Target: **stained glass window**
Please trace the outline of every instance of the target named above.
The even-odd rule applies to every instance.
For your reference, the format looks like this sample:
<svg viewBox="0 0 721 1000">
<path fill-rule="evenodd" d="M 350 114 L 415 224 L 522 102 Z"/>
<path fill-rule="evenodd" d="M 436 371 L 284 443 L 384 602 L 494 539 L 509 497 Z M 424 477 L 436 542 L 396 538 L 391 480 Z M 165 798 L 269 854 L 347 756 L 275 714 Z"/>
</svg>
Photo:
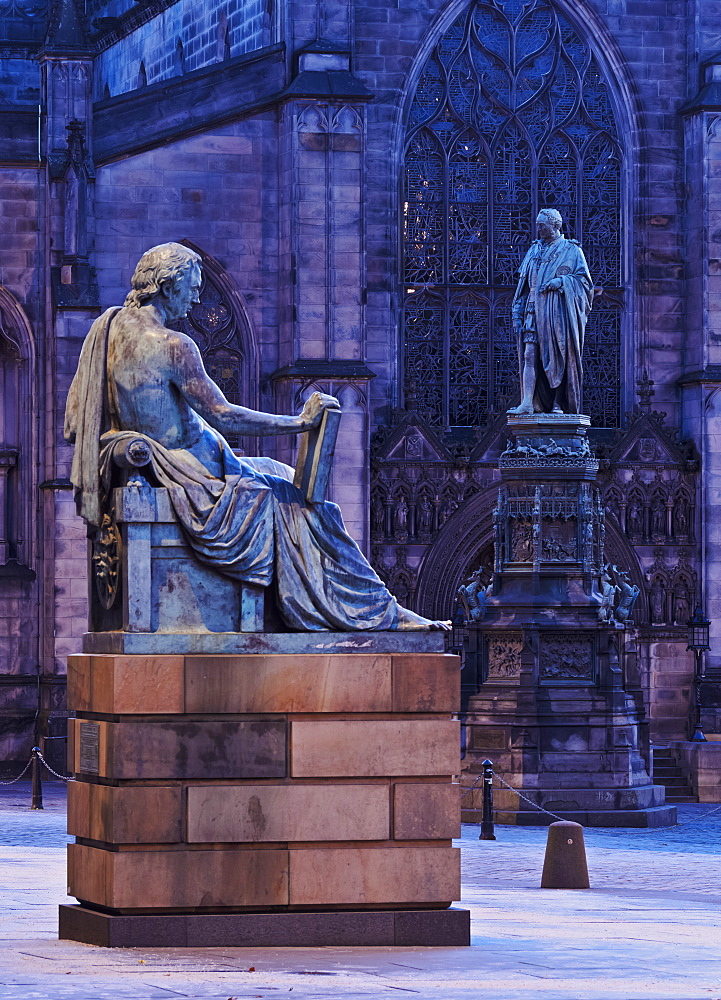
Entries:
<svg viewBox="0 0 721 1000">
<path fill-rule="evenodd" d="M 623 306 L 621 176 L 622 160 L 608 86 L 590 47 L 551 0 L 476 0 L 443 36 L 426 63 L 409 114 L 403 201 L 404 267 L 404 367 L 406 384 L 413 383 L 418 408 L 437 427 L 484 426 L 492 413 L 511 406 L 519 396 L 518 354 L 509 311 L 518 267 L 535 234 L 535 218 L 540 207 L 556 207 L 565 218 L 564 234 L 581 241 L 595 285 L 605 288 L 589 318 L 584 349 L 584 408 L 596 426 L 618 427 L 621 414 L 621 318 Z"/>
</svg>

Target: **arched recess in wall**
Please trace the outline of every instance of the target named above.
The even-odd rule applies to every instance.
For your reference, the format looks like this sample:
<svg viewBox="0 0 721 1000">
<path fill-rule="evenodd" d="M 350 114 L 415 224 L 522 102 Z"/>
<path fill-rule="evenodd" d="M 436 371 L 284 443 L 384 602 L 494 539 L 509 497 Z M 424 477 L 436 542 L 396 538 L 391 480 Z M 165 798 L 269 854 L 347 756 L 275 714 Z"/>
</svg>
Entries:
<svg viewBox="0 0 721 1000">
<path fill-rule="evenodd" d="M 257 409 L 259 404 L 259 366 L 257 341 L 244 298 L 224 268 L 213 258 L 189 240 L 183 239 L 181 243 L 198 253 L 202 259 L 203 282 L 200 291 L 200 301 L 178 327 L 197 343 L 207 371 L 231 403 Z M 227 435 L 230 445 L 255 454 L 255 439 L 242 439 L 239 435 Z"/>
<path fill-rule="evenodd" d="M 419 613 L 432 618 L 450 618 L 453 612 L 458 588 L 475 570 L 488 564 L 493 557 L 493 509 L 498 490 L 497 482 L 477 494 L 450 517 L 436 537 L 421 565 L 417 586 L 415 607 Z M 605 559 L 628 572 L 631 583 L 637 585 L 641 594 L 645 593 L 645 582 L 635 550 L 626 537 L 610 519 L 606 519 Z M 634 621 L 640 625 L 646 624 L 649 618 L 645 600 L 640 599 L 634 607 Z"/>
<path fill-rule="evenodd" d="M 537 208 L 552 205 L 564 214 L 566 235 L 582 242 L 595 284 L 603 288 L 586 329 L 584 407 L 597 427 L 619 427 L 626 406 L 623 393 L 624 331 L 632 325 L 628 316 L 630 217 L 628 210 L 630 112 L 617 88 L 607 55 L 580 20 L 587 6 L 554 0 L 478 0 L 455 9 L 423 52 L 421 65 L 413 72 L 405 109 L 404 155 L 401 185 L 402 301 L 402 379 L 413 384 L 418 410 L 437 428 L 488 426 L 494 414 L 508 407 L 518 393 L 518 359 L 509 310 L 518 266 L 534 235 Z"/>
<path fill-rule="evenodd" d="M 37 484 L 35 434 L 33 411 L 35 400 L 35 344 L 30 324 L 21 306 L 9 290 L 0 284 L 0 566 L 15 562 L 25 566 L 32 566 L 36 488 Z"/>
</svg>

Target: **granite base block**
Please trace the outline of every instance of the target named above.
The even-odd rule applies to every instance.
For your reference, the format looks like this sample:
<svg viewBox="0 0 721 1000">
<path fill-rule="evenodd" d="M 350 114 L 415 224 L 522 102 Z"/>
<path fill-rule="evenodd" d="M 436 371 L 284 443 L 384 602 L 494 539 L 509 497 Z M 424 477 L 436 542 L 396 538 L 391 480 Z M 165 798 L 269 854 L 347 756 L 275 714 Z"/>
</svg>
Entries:
<svg viewBox="0 0 721 1000">
<path fill-rule="evenodd" d="M 153 947 L 388 947 L 461 947 L 470 945 L 470 912 L 464 909 L 307 912 L 220 914 L 114 915 L 99 912 L 84 906 L 63 904 L 59 908 L 59 938 L 108 948 Z"/>
</svg>

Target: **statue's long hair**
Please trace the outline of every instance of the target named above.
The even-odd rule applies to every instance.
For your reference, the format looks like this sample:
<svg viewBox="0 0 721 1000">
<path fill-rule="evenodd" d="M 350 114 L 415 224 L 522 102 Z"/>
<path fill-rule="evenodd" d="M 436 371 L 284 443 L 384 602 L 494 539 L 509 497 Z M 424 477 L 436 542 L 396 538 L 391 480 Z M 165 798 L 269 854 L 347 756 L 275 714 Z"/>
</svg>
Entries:
<svg viewBox="0 0 721 1000">
<path fill-rule="evenodd" d="M 196 252 L 178 243 L 165 243 L 152 248 L 144 253 L 137 264 L 131 280 L 132 289 L 128 294 L 124 303 L 124 307 L 139 307 L 145 304 L 158 293 L 163 282 L 169 280 L 176 282 L 188 272 L 194 263 L 200 264 L 201 258 Z"/>
</svg>

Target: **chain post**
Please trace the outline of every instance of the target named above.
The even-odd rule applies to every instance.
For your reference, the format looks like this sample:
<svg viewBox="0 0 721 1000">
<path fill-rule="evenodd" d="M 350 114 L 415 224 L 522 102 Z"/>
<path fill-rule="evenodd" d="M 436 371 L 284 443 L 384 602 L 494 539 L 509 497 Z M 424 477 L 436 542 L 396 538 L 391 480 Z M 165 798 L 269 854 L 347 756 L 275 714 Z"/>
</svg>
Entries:
<svg viewBox="0 0 721 1000">
<path fill-rule="evenodd" d="M 38 755 L 39 751 L 39 747 L 33 747 L 32 751 L 31 768 L 31 783 L 32 791 L 31 810 L 44 810 L 42 794 L 42 786 L 40 770 L 40 761 Z"/>
<path fill-rule="evenodd" d="M 480 829 L 479 840 L 497 840 L 494 832 L 493 813 L 493 791 L 492 787 L 493 779 L 493 762 L 487 759 L 482 764 L 484 769 L 483 774 L 483 796 L 481 830 Z"/>
</svg>

